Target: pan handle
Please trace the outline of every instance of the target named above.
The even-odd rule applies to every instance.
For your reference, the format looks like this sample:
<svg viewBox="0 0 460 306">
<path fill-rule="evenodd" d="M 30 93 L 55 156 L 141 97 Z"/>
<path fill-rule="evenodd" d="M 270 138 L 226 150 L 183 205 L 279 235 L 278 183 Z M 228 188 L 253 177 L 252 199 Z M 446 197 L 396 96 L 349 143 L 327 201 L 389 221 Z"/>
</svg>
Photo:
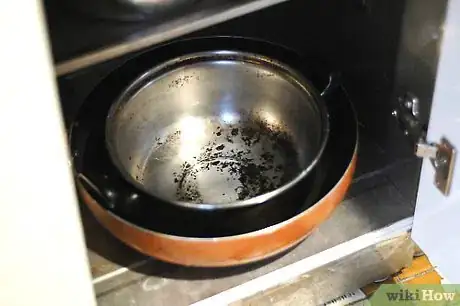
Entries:
<svg viewBox="0 0 460 306">
<path fill-rule="evenodd" d="M 90 195 L 92 197 L 102 206 L 109 209 L 113 209 L 115 206 L 115 193 L 110 190 L 106 190 L 102 191 L 96 184 L 85 175 L 79 172 L 76 177 L 77 177 L 78 181 L 82 186 Z"/>
<path fill-rule="evenodd" d="M 329 81 L 325 89 L 322 91 L 321 96 L 326 100 L 342 85 L 341 74 L 340 72 L 332 72 L 329 76 Z"/>
</svg>

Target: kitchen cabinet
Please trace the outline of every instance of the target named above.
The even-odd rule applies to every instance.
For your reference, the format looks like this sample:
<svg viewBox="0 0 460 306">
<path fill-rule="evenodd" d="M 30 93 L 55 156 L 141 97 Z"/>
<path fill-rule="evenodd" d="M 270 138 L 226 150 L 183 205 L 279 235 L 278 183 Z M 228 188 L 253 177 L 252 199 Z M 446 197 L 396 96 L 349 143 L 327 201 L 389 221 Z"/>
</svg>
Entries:
<svg viewBox="0 0 460 306">
<path fill-rule="evenodd" d="M 13 292 L 20 292 L 24 283 L 35 283 L 36 295 L 15 293 L 17 304 L 31 299 L 40 304 L 47 299 L 58 304 L 61 298 L 79 296 L 68 300 L 78 306 L 94 303 L 93 293 L 100 305 L 136 305 L 171 303 L 174 300 L 179 305 L 226 305 L 302 279 L 312 295 L 312 303 L 320 303 L 390 274 L 409 264 L 414 251 L 414 240 L 449 282 L 460 283 L 460 243 L 455 234 L 457 220 L 460 217 L 460 178 L 456 149 L 460 145 L 458 101 L 460 98 L 460 3 L 457 1 L 406 0 L 406 1 L 204 1 L 202 10 L 164 23 L 111 25 L 94 22 L 96 29 L 86 41 L 78 30 L 90 31 L 92 23 L 75 16 L 66 23 L 66 18 L 48 10 L 47 22 L 51 40 L 47 40 L 39 2 L 20 10 L 30 18 L 6 18 L 15 11 L 15 4 L 2 11 L 0 31 L 12 42 L 1 50 L 5 69 L 1 71 L 7 90 L 3 92 L 1 142 L 5 147 L 2 162 L 1 207 L 2 246 L 7 250 L 3 263 L 8 275 L 28 275 L 27 279 L 2 275 L 7 295 L 0 293 L 0 301 L 11 302 Z M 114 67 L 143 49 L 167 40 L 200 35 L 248 35 L 291 46 L 312 60 L 325 60 L 324 69 L 343 70 L 345 88 L 359 115 L 361 137 L 358 167 L 349 195 L 330 219 L 298 246 L 284 255 L 249 267 L 207 270 L 174 266 L 150 259 L 126 247 L 105 232 L 83 206 L 79 212 L 73 190 L 64 129 L 69 126 L 85 95 Z M 56 75 L 63 114 L 59 114 L 54 79 Z M 21 33 L 21 41 L 6 28 L 16 28 Z M 50 48 L 54 52 L 55 76 L 51 69 Z"/>
</svg>

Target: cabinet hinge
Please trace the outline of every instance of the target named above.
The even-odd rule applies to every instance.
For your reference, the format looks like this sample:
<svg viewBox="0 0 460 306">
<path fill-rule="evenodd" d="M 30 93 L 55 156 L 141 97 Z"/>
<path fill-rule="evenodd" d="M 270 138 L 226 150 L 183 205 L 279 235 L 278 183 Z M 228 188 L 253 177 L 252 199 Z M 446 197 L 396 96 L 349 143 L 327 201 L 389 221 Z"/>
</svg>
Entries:
<svg viewBox="0 0 460 306">
<path fill-rule="evenodd" d="M 426 125 L 420 122 L 420 108 L 419 99 L 413 94 L 408 92 L 398 97 L 397 108 L 393 110 L 392 115 L 397 118 L 399 124 L 405 135 L 409 137 L 414 146 L 414 151 L 415 155 L 421 158 L 429 158 L 435 170 L 435 178 L 434 182 L 436 187 L 446 196 L 449 194 L 452 181 L 456 150 L 447 139 L 442 138 L 439 143 L 428 143 L 426 139 Z"/>
</svg>

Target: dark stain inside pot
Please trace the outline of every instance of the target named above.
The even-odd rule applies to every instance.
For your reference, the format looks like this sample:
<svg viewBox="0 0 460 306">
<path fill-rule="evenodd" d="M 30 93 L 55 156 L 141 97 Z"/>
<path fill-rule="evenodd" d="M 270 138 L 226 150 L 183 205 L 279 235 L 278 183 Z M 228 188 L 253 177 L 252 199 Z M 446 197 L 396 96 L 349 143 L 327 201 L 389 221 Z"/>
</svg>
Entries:
<svg viewBox="0 0 460 306">
<path fill-rule="evenodd" d="M 173 126 L 168 129 L 169 134 L 155 139 L 150 156 L 145 159 L 144 165 L 139 166 L 136 178 L 147 190 L 165 191 L 165 188 L 160 189 L 158 183 L 158 175 L 167 180 L 167 169 L 172 174 L 171 181 L 174 187 L 174 195 L 170 189 L 169 194 L 159 194 L 174 200 L 195 203 L 227 203 L 239 200 L 245 200 L 275 190 L 295 177 L 301 170 L 292 137 L 280 126 L 271 124 L 265 120 L 254 119 L 258 116 L 248 116 L 230 124 L 225 124 L 220 117 L 211 118 L 195 118 L 188 129 L 183 127 Z"/>
</svg>

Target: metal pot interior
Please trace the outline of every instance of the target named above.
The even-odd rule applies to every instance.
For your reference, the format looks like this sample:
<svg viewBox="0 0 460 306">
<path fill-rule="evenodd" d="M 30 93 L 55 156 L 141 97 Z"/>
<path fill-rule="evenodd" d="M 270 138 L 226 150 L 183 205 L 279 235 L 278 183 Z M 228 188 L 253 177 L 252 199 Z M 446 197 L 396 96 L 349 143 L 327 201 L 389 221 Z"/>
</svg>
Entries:
<svg viewBox="0 0 460 306">
<path fill-rule="evenodd" d="M 152 195 L 179 205 L 198 208 L 223 208 L 250 205 L 261 203 L 298 181 L 309 172 L 318 159 L 327 137 L 328 125 L 326 110 L 314 88 L 300 75 L 291 68 L 263 56 L 242 52 L 217 51 L 193 54 L 174 59 L 150 70 L 136 80 L 120 97 L 110 109 L 106 124 L 106 142 L 112 160 L 124 176 L 136 186 Z"/>
</svg>

